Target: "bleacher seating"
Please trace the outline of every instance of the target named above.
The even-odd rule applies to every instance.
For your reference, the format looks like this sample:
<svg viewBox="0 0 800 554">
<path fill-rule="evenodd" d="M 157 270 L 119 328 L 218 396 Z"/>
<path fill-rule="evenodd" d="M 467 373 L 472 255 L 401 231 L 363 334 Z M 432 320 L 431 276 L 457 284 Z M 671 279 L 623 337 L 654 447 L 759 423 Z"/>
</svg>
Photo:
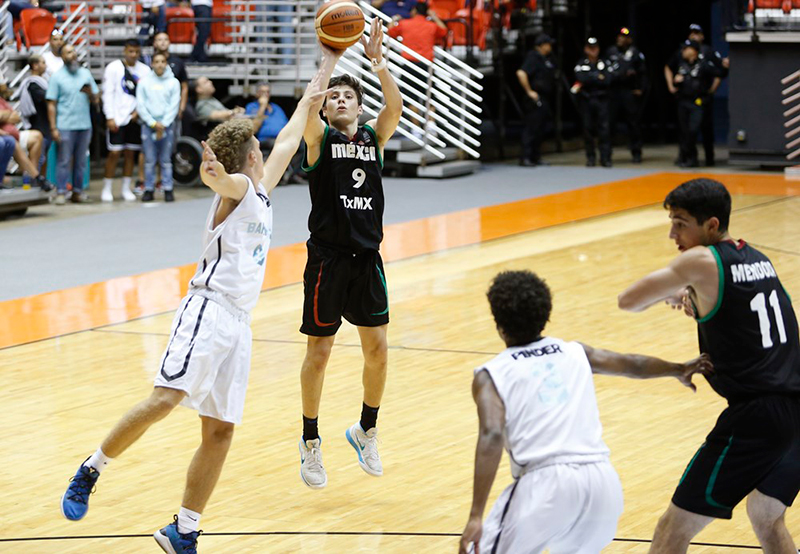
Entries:
<svg viewBox="0 0 800 554">
<path fill-rule="evenodd" d="M 21 11 L 20 18 L 22 28 L 28 48 L 32 46 L 39 46 L 47 43 L 52 32 L 56 24 L 56 17 L 49 11 L 42 9 L 29 9 Z"/>
<path fill-rule="evenodd" d="M 168 7 L 166 10 L 167 30 L 171 43 L 177 44 L 194 43 L 195 27 L 193 21 L 185 21 L 194 18 L 194 13 L 192 9 L 187 7 Z M 172 21 L 174 20 L 185 20 L 183 21 Z"/>
</svg>

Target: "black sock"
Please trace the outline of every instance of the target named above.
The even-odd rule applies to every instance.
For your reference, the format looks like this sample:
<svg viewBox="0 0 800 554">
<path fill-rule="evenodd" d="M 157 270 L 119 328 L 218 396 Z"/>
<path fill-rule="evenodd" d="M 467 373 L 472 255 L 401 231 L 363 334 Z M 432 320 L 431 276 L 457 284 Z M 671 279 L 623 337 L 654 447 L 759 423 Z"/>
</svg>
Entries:
<svg viewBox="0 0 800 554">
<path fill-rule="evenodd" d="M 362 402 L 362 411 L 361 415 L 360 424 L 362 428 L 365 432 L 372 428 L 376 426 L 377 417 L 378 415 L 379 407 L 371 407 Z"/>
<path fill-rule="evenodd" d="M 319 438 L 318 429 L 318 418 L 308 418 L 303 415 L 303 441 L 314 440 Z"/>
</svg>

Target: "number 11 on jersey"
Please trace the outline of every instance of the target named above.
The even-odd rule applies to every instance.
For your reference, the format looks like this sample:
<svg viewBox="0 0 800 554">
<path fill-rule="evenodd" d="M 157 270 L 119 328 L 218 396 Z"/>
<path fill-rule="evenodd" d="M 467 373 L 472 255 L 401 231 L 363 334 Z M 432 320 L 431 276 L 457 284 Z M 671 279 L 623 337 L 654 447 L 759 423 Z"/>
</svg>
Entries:
<svg viewBox="0 0 800 554">
<path fill-rule="evenodd" d="M 762 344 L 763 348 L 770 348 L 774 345 L 771 336 L 771 325 L 765 299 L 765 293 L 759 293 L 750 301 L 750 309 L 758 314 L 760 331 L 762 338 Z M 773 290 L 769 297 L 769 303 L 772 307 L 774 312 L 779 336 L 780 343 L 787 343 L 787 338 L 782 313 L 780 307 L 777 291 Z"/>
</svg>

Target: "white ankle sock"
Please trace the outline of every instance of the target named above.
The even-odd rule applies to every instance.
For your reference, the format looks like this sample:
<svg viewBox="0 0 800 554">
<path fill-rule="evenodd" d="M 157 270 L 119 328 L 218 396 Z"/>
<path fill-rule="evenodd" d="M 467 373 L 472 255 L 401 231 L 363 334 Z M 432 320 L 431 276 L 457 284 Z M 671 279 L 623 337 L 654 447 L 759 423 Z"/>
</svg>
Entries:
<svg viewBox="0 0 800 554">
<path fill-rule="evenodd" d="M 98 448 L 96 452 L 82 465 L 92 467 L 100 473 L 113 459 L 104 454 L 101 448 Z"/>
<path fill-rule="evenodd" d="M 185 508 L 186 507 L 181 507 L 178 516 L 178 531 L 183 534 L 197 531 L 199 527 L 199 522 L 202 515 L 198 513 Z"/>
<path fill-rule="evenodd" d="M 132 177 L 123 177 L 122 182 L 122 188 L 125 190 L 130 190 Z"/>
<path fill-rule="evenodd" d="M 104 190 L 109 190 L 109 192 L 112 188 L 113 180 L 112 178 L 104 178 L 103 182 Z"/>
</svg>

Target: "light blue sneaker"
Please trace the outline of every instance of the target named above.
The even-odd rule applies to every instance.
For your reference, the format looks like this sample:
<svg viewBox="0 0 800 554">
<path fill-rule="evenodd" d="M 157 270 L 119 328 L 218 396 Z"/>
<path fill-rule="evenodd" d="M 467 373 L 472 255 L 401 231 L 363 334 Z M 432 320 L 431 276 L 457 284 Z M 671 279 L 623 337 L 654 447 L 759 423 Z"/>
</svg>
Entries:
<svg viewBox="0 0 800 554">
<path fill-rule="evenodd" d="M 100 474 L 95 468 L 82 465 L 71 480 L 67 490 L 62 497 L 60 505 L 62 515 L 67 519 L 73 521 L 81 520 L 85 516 L 88 511 L 88 503 L 89 497 L 94 491 L 95 484 Z"/>
<path fill-rule="evenodd" d="M 346 431 L 345 435 L 349 443 L 355 450 L 358 456 L 358 462 L 362 469 L 370 475 L 378 477 L 383 475 L 382 463 L 377 448 L 377 428 L 372 428 L 365 433 L 358 421 Z"/>
<path fill-rule="evenodd" d="M 184 534 L 179 532 L 177 526 L 178 516 L 174 515 L 174 522 L 154 533 L 154 538 L 163 551 L 169 554 L 197 554 L 197 540 L 202 531 L 198 531 Z"/>
</svg>

